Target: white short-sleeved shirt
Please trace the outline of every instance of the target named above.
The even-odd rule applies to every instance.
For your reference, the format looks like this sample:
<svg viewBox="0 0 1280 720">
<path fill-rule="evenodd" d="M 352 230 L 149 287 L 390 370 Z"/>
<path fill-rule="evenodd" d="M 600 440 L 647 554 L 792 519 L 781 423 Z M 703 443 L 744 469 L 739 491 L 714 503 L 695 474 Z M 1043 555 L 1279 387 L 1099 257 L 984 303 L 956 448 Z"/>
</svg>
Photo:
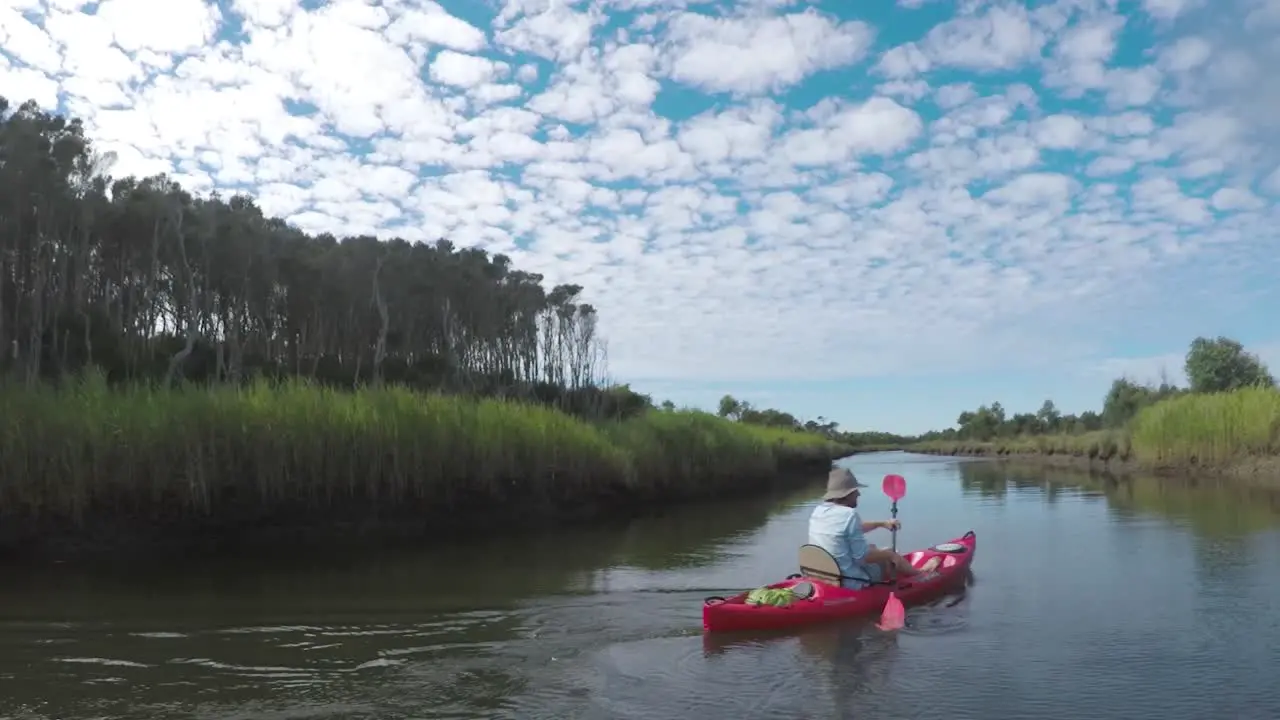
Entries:
<svg viewBox="0 0 1280 720">
<path fill-rule="evenodd" d="M 808 542 L 823 548 L 834 557 L 842 575 L 866 582 L 872 581 L 870 575 L 863 565 L 863 560 L 870 549 L 862 529 L 862 522 L 856 510 L 844 505 L 823 501 L 815 507 L 810 517 Z"/>
</svg>

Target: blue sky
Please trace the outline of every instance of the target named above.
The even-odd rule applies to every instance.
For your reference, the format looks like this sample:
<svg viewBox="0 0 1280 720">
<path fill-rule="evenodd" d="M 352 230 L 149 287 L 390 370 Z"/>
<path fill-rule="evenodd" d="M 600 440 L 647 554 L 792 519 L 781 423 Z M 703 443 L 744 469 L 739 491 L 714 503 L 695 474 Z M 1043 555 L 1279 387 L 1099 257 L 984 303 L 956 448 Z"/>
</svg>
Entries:
<svg viewBox="0 0 1280 720">
<path fill-rule="evenodd" d="M 0 12 L 0 93 L 82 116 L 100 148 L 117 153 L 114 175 L 170 172 L 193 191 L 248 190 L 271 212 L 309 230 L 451 240 L 509 254 L 518 267 L 580 284 L 601 313 L 612 378 L 677 403 L 711 408 L 723 393 L 811 418 L 824 415 L 848 428 L 914 432 L 950 425 L 960 411 L 998 399 L 1011 411 L 1033 410 L 1048 396 L 1069 412 L 1095 408 L 1116 374 L 1181 379 L 1181 356 L 1195 335 L 1230 334 L 1280 368 L 1278 220 L 1280 83 L 1280 0 L 1065 0 L 1014 2 L 917 0 L 696 2 L 688 0 L 339 1 L 295 0 L 9 0 Z"/>
</svg>

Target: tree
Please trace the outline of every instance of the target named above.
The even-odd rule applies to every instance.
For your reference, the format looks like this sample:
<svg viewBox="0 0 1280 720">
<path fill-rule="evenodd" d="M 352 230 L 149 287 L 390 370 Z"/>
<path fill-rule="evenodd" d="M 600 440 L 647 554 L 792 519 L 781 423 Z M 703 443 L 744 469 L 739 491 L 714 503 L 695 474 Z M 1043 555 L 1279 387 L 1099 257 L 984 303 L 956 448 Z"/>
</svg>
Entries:
<svg viewBox="0 0 1280 720">
<path fill-rule="evenodd" d="M 1079 431 L 1084 432 L 1094 431 L 1102 429 L 1103 425 L 1103 420 L 1101 414 L 1091 410 L 1081 413 L 1077 422 L 1079 427 Z"/>
<path fill-rule="evenodd" d="M 103 173 L 113 160 L 94 151 L 79 121 L 43 112 L 30 100 L 14 110 L 0 97 L 0 370 L 30 382 L 97 365 L 112 382 L 158 379 L 238 382 L 256 375 L 296 375 L 339 386 L 389 382 L 460 392 L 524 397 L 584 413 L 610 415 L 619 407 L 642 408 L 652 403 L 624 386 L 604 389 L 605 347 L 596 330 L 598 317 L 577 284 L 544 287 L 542 276 L 513 269 L 509 257 L 473 248 L 459 249 L 446 239 L 414 245 L 400 238 L 309 236 L 280 219 L 265 216 L 249 196 L 196 198 L 166 176 L 109 179 Z"/>
<path fill-rule="evenodd" d="M 792 414 L 770 408 L 760 410 L 745 406 L 739 417 L 740 422 L 771 427 L 790 428 L 798 428 L 803 426 Z"/>
<path fill-rule="evenodd" d="M 1043 429 L 1042 431 L 1051 433 L 1058 431 L 1062 416 L 1051 399 L 1046 399 L 1039 410 L 1036 414 L 1036 418 Z"/>
<path fill-rule="evenodd" d="M 1193 393 L 1223 392 L 1253 386 L 1274 387 L 1276 382 L 1265 365 L 1256 355 L 1246 352 L 1240 342 L 1221 336 L 1213 340 L 1199 336 L 1192 342 L 1186 356 L 1184 368 Z"/>
<path fill-rule="evenodd" d="M 1006 418 L 1005 411 L 1002 404 L 997 401 L 990 406 L 990 411 L 996 422 L 1003 422 Z"/>
<path fill-rule="evenodd" d="M 1140 409 L 1149 403 L 1149 392 L 1143 387 L 1125 377 L 1114 380 L 1104 400 L 1102 418 L 1104 427 L 1117 428 L 1122 426 L 1135 416 Z"/>
<path fill-rule="evenodd" d="M 990 407 L 983 405 L 975 412 L 967 412 L 961 413 L 957 420 L 959 426 L 957 435 L 962 438 L 985 441 L 995 437 L 1000 431 L 1005 420 L 1003 407 L 997 402 Z"/>
<path fill-rule="evenodd" d="M 1177 387 L 1164 383 L 1156 387 L 1141 385 L 1123 376 L 1113 382 L 1104 400 L 1104 405 L 1101 417 L 1103 428 L 1120 428 L 1127 423 L 1143 408 L 1162 400 L 1175 396 L 1181 392 Z"/>
<path fill-rule="evenodd" d="M 1104 399 L 1102 412 L 1086 411 L 1079 414 L 1062 414 L 1051 399 L 1046 399 L 1036 413 L 1015 413 L 1006 419 L 1004 407 L 998 402 L 958 414 L 955 428 L 923 433 L 914 440 L 972 440 L 987 441 L 999 437 L 1066 432 L 1076 434 L 1124 427 L 1144 408 L 1186 392 L 1219 392 L 1254 386 L 1276 387 L 1277 381 L 1257 356 L 1246 352 L 1240 343 L 1222 336 L 1212 340 L 1201 337 L 1192 342 L 1186 360 L 1186 372 L 1191 382 L 1191 389 L 1182 389 L 1171 383 L 1162 371 L 1159 384 L 1140 384 L 1126 377 L 1114 379 Z"/>
<path fill-rule="evenodd" d="M 718 415 L 723 418 L 730 418 L 737 419 L 741 414 L 743 407 L 737 400 L 730 395 L 726 394 L 719 400 Z"/>
</svg>

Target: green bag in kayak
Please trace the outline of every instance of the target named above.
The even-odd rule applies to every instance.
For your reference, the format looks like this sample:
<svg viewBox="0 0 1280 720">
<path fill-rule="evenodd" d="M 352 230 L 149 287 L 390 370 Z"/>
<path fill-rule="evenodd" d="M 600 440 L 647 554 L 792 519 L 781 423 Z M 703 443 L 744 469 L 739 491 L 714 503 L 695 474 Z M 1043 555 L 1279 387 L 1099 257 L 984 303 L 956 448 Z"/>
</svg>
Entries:
<svg viewBox="0 0 1280 720">
<path fill-rule="evenodd" d="M 796 600 L 797 596 L 788 588 L 781 588 L 773 589 L 765 587 L 751 590 L 745 599 L 745 603 L 751 605 L 769 605 L 777 607 L 787 606 Z"/>
</svg>

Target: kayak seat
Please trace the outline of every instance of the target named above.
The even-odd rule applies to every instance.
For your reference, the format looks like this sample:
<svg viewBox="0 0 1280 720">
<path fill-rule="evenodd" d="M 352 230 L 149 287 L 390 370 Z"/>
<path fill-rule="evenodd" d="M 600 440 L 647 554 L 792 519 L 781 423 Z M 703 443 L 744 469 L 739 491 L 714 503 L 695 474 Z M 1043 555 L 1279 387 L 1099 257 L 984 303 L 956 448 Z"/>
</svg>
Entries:
<svg viewBox="0 0 1280 720">
<path fill-rule="evenodd" d="M 897 581 L 892 577 L 876 582 L 867 582 L 859 578 L 853 578 L 840 574 L 838 564 L 832 555 L 822 547 L 811 544 L 807 544 L 800 547 L 799 556 L 800 576 L 818 580 L 830 585 L 841 586 L 843 580 L 855 580 L 865 587 L 876 585 L 892 585 Z M 955 564 L 955 558 L 946 557 L 950 564 Z M 923 553 L 913 553 L 917 559 Z M 906 556 L 908 560 L 915 564 L 910 556 Z"/>
<path fill-rule="evenodd" d="M 843 580 L 855 580 L 866 585 L 889 585 L 890 581 L 867 583 L 861 579 L 853 578 L 840 574 L 838 564 L 832 555 L 822 547 L 811 544 L 802 545 L 799 551 L 799 563 L 802 577 L 819 580 L 830 585 L 841 586 Z"/>
<path fill-rule="evenodd" d="M 831 554 L 822 547 L 811 544 L 804 544 L 799 550 L 799 565 L 802 576 L 819 580 L 828 584 L 840 586 L 842 577 L 837 562 Z"/>
</svg>

